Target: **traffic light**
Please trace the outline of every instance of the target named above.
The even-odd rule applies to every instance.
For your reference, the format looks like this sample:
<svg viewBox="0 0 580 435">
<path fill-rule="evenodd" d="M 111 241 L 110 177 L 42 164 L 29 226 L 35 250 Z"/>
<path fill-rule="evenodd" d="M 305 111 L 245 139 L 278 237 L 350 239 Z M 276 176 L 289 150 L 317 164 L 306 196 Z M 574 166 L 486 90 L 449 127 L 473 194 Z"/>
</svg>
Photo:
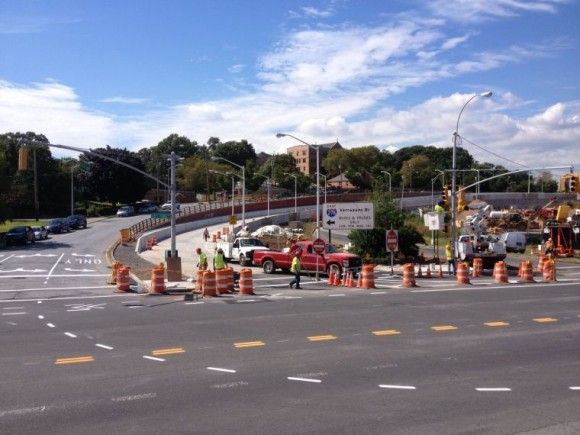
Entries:
<svg viewBox="0 0 580 435">
<path fill-rule="evenodd" d="M 23 171 L 28 169 L 28 148 L 27 148 L 23 146 L 19 148 L 18 153 L 18 170 Z"/>
<path fill-rule="evenodd" d="M 576 178 L 575 176 L 571 176 L 569 180 L 569 191 L 572 192 L 576 192 Z"/>
<path fill-rule="evenodd" d="M 449 209 L 450 203 L 449 196 L 448 191 L 449 193 L 449 187 L 448 185 L 444 185 L 441 194 L 441 201 L 443 202 L 443 206 L 445 209 Z"/>
</svg>

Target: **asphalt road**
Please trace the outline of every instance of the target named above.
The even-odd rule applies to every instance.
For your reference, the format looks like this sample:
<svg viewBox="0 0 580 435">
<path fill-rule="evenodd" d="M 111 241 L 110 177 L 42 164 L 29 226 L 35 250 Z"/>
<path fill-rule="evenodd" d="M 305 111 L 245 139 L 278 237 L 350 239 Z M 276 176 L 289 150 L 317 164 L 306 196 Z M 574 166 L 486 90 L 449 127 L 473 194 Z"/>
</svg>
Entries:
<svg viewBox="0 0 580 435">
<path fill-rule="evenodd" d="M 278 275 L 256 277 L 255 296 L 234 296 L 185 302 L 182 296 L 113 295 L 111 287 L 100 287 L 109 269 L 95 262 L 73 266 L 93 271 L 64 271 L 67 259 L 100 258 L 111 234 L 128 221 L 110 220 L 53 240 L 54 248 L 1 251 L 0 365 L 4 375 L 0 383 L 0 433 L 38 434 L 117 433 L 450 433 L 576 433 L 580 432 L 580 268 L 572 265 L 560 269 L 559 282 L 526 284 L 495 284 L 489 277 L 476 280 L 470 286 L 457 286 L 452 278 L 418 280 L 420 287 L 403 289 L 399 278 L 379 273 L 376 289 L 363 290 L 334 287 L 305 277 L 303 291 L 287 289 L 288 276 Z M 58 257 L 17 257 L 54 252 Z M 48 270 L 44 272 L 13 271 L 18 268 Z"/>
</svg>

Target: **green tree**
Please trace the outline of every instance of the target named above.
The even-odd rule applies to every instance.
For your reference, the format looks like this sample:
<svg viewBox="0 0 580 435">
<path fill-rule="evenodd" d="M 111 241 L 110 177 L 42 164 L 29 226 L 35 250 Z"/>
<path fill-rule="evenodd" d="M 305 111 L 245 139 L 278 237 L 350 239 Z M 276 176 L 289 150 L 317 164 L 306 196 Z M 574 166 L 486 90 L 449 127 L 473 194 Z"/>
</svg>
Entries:
<svg viewBox="0 0 580 435">
<path fill-rule="evenodd" d="M 210 154 L 214 157 L 221 157 L 239 165 L 246 165 L 247 161 L 256 162 L 256 153 L 252 144 L 250 144 L 246 139 L 239 141 L 230 141 L 223 143 L 218 143 Z"/>
</svg>

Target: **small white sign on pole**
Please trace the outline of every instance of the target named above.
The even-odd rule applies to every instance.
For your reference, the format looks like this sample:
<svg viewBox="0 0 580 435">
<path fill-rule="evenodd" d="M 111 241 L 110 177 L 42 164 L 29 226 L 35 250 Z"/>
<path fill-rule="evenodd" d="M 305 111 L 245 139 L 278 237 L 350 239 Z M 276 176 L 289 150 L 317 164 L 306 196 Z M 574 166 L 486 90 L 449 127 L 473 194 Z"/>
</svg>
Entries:
<svg viewBox="0 0 580 435">
<path fill-rule="evenodd" d="M 431 230 L 442 230 L 444 227 L 444 213 L 440 212 L 429 212 L 424 214 L 423 219 L 424 217 L 424 224 Z"/>
<path fill-rule="evenodd" d="M 323 209 L 322 224 L 324 229 L 335 229 L 339 230 L 346 229 L 374 229 L 374 210 L 373 203 L 367 202 L 357 202 L 355 203 L 329 203 L 323 205 Z"/>
</svg>

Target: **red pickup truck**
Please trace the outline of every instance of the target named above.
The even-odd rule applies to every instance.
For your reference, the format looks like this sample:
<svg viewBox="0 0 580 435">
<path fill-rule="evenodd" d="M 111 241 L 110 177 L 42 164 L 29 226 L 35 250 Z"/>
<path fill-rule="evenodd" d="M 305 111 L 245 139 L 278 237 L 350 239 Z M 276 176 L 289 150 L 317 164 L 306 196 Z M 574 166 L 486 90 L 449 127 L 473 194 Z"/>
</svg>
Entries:
<svg viewBox="0 0 580 435">
<path fill-rule="evenodd" d="M 301 241 L 293 245 L 291 249 L 292 253 L 296 249 L 302 249 L 302 254 L 301 259 L 302 265 L 302 269 L 308 271 L 316 271 L 317 259 L 318 256 L 318 270 L 323 273 L 328 273 L 332 270 L 337 270 L 342 273 L 344 269 L 355 272 L 359 272 L 362 266 L 362 259 L 360 256 L 348 253 L 339 252 L 333 245 L 327 245 L 324 253 L 319 255 L 314 252 L 312 247 L 313 241 Z M 253 257 L 253 263 L 255 266 L 262 267 L 265 273 L 273 273 L 276 269 L 280 269 L 285 272 L 289 271 L 292 260 L 292 256 L 289 252 L 271 251 L 255 251 Z"/>
</svg>

